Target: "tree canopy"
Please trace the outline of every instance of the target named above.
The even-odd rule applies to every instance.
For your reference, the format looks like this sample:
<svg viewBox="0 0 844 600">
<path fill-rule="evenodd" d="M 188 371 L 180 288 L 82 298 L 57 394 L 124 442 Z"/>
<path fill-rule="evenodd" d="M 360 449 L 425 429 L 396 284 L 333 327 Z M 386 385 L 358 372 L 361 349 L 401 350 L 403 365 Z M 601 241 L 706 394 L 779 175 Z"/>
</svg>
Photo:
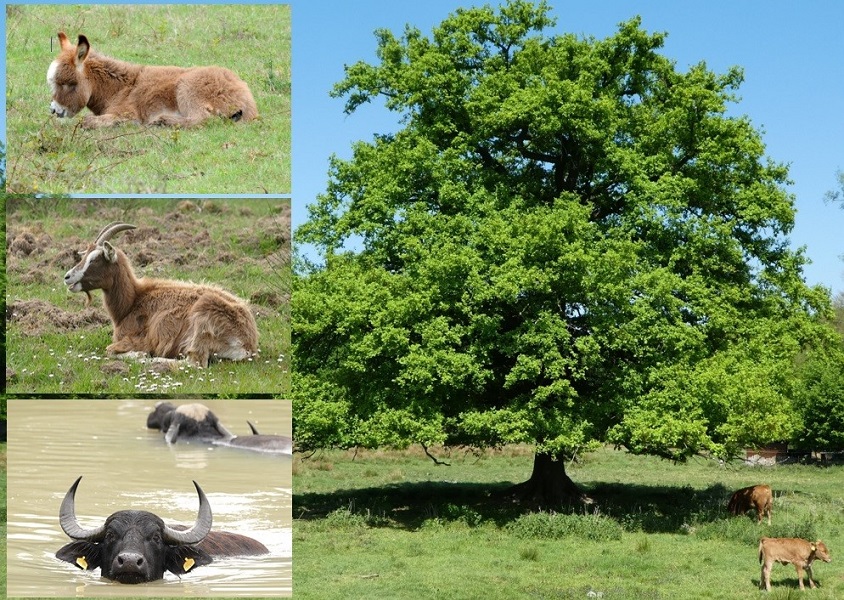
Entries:
<svg viewBox="0 0 844 600">
<path fill-rule="evenodd" d="M 427 36 L 409 25 L 400 36 L 377 30 L 377 64 L 354 63 L 333 91 L 351 114 L 362 104 L 379 100 L 402 117 L 400 130 L 355 143 L 350 160 L 332 157 L 327 190 L 309 208 L 309 220 L 297 230 L 297 241 L 312 244 L 320 254 L 319 264 L 300 270 L 294 294 L 295 434 L 299 447 L 457 444 L 492 446 L 517 442 L 534 444 L 538 455 L 563 458 L 607 442 L 680 460 L 698 452 L 732 455 L 744 445 L 791 438 L 801 425 L 793 407 L 794 357 L 812 341 L 830 335 L 817 318 L 830 312 L 828 292 L 803 283 L 804 254 L 788 247 L 795 211 L 786 166 L 767 157 L 761 135 L 748 118 L 729 113 L 744 74 L 738 67 L 717 75 L 702 62 L 683 70 L 661 52 L 666 34 L 645 32 L 638 17 L 620 24 L 616 33 L 605 39 L 544 33 L 555 24 L 547 5 L 513 1 L 500 8 L 458 9 Z"/>
</svg>

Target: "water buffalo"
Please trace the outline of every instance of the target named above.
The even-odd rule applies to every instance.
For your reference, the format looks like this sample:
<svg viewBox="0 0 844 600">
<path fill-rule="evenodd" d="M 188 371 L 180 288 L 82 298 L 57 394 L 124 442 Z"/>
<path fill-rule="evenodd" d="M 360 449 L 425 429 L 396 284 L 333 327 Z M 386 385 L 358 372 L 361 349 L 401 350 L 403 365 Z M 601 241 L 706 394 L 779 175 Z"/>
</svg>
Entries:
<svg viewBox="0 0 844 600">
<path fill-rule="evenodd" d="M 158 429 L 165 433 L 165 438 L 168 443 L 172 443 L 180 437 L 206 442 L 210 442 L 221 439 L 230 439 L 236 436 L 225 428 L 214 413 L 205 405 L 196 403 L 181 405 L 177 407 L 168 401 L 157 404 L 153 412 L 148 415 L 147 428 Z"/>
<path fill-rule="evenodd" d="M 192 404 L 176 406 L 168 402 L 157 404 L 152 413 L 147 418 L 147 428 L 159 429 L 164 432 L 167 443 L 174 443 L 178 438 L 211 443 L 215 445 L 240 448 L 257 452 L 292 455 L 292 441 L 290 437 L 278 435 L 260 434 L 252 423 L 247 422 L 254 435 L 248 436 L 237 436 L 226 429 L 212 411 L 202 404 Z"/>
<path fill-rule="evenodd" d="M 162 579 L 166 570 L 178 575 L 190 572 L 196 567 L 211 563 L 215 557 L 225 557 L 267 554 L 268 550 L 263 544 L 249 537 L 222 531 L 212 533 L 212 514 L 209 502 L 200 486 L 194 481 L 200 504 L 196 520 L 192 527 L 165 524 L 161 518 L 150 512 L 134 510 L 121 510 L 110 515 L 101 526 L 85 529 L 78 523 L 75 513 L 75 493 L 82 478 L 80 475 L 69 489 L 60 506 L 60 523 L 63 530 L 74 541 L 62 547 L 56 554 L 57 558 L 85 570 L 100 568 L 102 577 L 122 583 L 133 584 Z"/>
</svg>

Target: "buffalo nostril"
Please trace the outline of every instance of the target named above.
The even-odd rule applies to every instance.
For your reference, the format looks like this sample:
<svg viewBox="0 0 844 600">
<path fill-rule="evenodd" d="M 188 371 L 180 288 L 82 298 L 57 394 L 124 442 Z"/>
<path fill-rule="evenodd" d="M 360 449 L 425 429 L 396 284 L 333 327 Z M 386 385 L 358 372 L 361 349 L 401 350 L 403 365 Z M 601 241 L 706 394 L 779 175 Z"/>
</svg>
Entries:
<svg viewBox="0 0 844 600">
<path fill-rule="evenodd" d="M 139 568 L 143 566 L 145 562 L 144 558 L 141 554 L 135 553 L 122 553 L 117 556 L 116 561 L 118 567 L 121 568 L 125 567 L 132 568 Z"/>
</svg>

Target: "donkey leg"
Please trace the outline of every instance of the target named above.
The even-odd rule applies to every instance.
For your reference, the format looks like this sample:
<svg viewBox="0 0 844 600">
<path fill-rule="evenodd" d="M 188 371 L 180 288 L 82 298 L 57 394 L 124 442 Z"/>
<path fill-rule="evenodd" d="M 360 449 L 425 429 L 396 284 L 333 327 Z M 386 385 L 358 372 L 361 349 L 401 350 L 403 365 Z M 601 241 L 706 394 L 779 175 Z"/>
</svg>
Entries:
<svg viewBox="0 0 844 600">
<path fill-rule="evenodd" d="M 203 121 L 208 118 L 208 115 L 192 115 L 186 116 L 179 113 L 162 113 L 149 121 L 149 125 L 162 126 L 177 126 L 185 128 L 193 127 L 199 124 Z"/>
<path fill-rule="evenodd" d="M 82 123 L 82 127 L 88 129 L 102 128 L 114 126 L 132 120 L 118 115 L 106 113 L 102 115 L 88 115 L 83 118 Z"/>
</svg>

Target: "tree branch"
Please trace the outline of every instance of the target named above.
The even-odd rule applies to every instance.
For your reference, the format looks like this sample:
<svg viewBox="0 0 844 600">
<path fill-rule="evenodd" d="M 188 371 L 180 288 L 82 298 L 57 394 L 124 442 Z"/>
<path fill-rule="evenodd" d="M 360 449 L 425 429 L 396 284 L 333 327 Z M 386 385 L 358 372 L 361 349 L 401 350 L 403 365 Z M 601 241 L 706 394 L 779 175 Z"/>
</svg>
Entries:
<svg viewBox="0 0 844 600">
<path fill-rule="evenodd" d="M 450 463 L 445 462 L 439 460 L 429 452 L 428 447 L 424 444 L 420 444 L 422 447 L 426 455 L 433 461 L 435 465 L 439 465 L 450 466 Z"/>
</svg>

